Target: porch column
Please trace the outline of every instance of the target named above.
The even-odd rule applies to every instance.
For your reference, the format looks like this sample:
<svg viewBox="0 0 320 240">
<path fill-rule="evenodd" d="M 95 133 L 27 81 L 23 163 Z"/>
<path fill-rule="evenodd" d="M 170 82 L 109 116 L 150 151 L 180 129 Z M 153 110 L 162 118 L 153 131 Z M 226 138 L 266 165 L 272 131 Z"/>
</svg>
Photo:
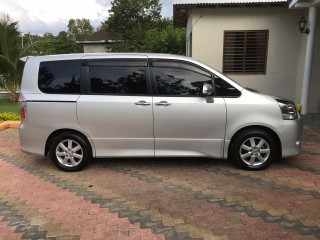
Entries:
<svg viewBox="0 0 320 240">
<path fill-rule="evenodd" d="M 308 20 L 310 32 L 307 39 L 306 53 L 305 62 L 304 73 L 302 85 L 301 104 L 302 105 L 301 110 L 301 114 L 303 115 L 307 114 L 308 108 L 308 102 L 310 85 L 312 70 L 313 55 L 315 38 L 316 24 L 317 8 L 314 6 L 310 6 L 309 9 L 309 13 Z"/>
</svg>

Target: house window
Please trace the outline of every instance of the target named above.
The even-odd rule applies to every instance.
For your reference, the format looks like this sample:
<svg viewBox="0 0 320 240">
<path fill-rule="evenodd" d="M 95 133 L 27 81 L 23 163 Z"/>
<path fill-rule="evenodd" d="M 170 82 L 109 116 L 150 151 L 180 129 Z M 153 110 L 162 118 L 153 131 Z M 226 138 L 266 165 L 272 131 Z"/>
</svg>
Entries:
<svg viewBox="0 0 320 240">
<path fill-rule="evenodd" d="M 249 74 L 265 74 L 266 72 L 267 53 L 268 45 L 268 30 L 259 30 L 255 31 L 224 31 L 224 42 L 223 65 L 223 73 Z"/>
</svg>

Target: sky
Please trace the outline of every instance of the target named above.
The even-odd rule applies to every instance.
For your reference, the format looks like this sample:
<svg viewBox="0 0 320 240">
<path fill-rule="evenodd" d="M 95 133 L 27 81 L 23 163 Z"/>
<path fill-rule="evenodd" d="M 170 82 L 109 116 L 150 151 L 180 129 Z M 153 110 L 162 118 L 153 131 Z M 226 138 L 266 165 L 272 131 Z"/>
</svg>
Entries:
<svg viewBox="0 0 320 240">
<path fill-rule="evenodd" d="M 23 33 L 28 33 L 42 35 L 47 32 L 57 35 L 61 31 L 67 31 L 67 25 L 70 18 L 87 18 L 95 28 L 101 25 L 99 24 L 108 18 L 108 11 L 111 7 L 111 0 L 0 0 L 0 18 L 7 14 L 15 21 L 19 21 L 19 30 Z M 159 0 L 162 4 L 162 17 L 172 17 L 173 11 L 173 0 Z"/>
</svg>

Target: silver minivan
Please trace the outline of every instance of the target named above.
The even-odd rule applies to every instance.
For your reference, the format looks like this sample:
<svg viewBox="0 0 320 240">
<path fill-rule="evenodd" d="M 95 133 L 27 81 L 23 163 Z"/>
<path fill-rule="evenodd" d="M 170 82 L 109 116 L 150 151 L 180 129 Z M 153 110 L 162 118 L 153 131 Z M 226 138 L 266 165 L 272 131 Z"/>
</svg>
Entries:
<svg viewBox="0 0 320 240">
<path fill-rule="evenodd" d="M 76 171 L 82 169 L 93 158 L 118 157 L 206 157 L 230 159 L 240 167 L 247 169 L 263 169 L 277 158 L 294 156 L 300 153 L 300 140 L 302 127 L 300 117 L 293 102 L 269 96 L 244 88 L 219 72 L 204 64 L 187 57 L 163 54 L 140 54 L 103 53 L 99 54 L 76 54 L 28 57 L 22 58 L 25 63 L 22 81 L 20 98 L 21 114 L 20 137 L 22 150 L 29 153 L 45 155 L 49 154 L 56 165 L 64 171 Z"/>
</svg>

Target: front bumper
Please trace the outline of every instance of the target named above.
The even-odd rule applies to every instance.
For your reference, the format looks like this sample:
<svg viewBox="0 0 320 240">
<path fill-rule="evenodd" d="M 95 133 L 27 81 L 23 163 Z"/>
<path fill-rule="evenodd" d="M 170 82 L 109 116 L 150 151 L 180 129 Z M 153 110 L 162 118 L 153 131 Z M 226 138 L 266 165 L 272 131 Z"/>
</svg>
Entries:
<svg viewBox="0 0 320 240">
<path fill-rule="evenodd" d="M 283 128 L 279 130 L 279 135 L 282 147 L 282 157 L 290 157 L 299 155 L 301 151 L 301 142 L 300 142 L 302 134 L 302 122 L 300 117 L 299 119 L 293 120 L 284 120 Z"/>
</svg>

